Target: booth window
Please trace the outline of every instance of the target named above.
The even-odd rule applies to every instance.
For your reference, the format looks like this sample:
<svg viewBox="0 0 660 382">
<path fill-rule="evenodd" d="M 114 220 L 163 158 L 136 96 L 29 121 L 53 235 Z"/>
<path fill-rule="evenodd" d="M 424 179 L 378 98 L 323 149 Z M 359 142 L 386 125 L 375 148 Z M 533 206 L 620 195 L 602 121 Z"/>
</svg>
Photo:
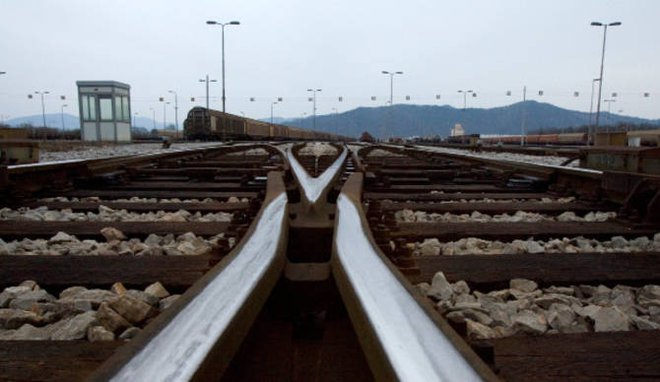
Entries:
<svg viewBox="0 0 660 382">
<path fill-rule="evenodd" d="M 92 95 L 82 95 L 82 105 L 83 121 L 96 121 L 97 112 L 96 111 L 96 97 Z"/>
<path fill-rule="evenodd" d="M 104 121 L 113 121 L 112 98 L 110 97 L 99 97 L 100 115 L 100 119 Z"/>
<path fill-rule="evenodd" d="M 123 95 L 115 96 L 115 114 L 117 121 L 130 122 L 129 100 L 128 96 Z"/>
</svg>

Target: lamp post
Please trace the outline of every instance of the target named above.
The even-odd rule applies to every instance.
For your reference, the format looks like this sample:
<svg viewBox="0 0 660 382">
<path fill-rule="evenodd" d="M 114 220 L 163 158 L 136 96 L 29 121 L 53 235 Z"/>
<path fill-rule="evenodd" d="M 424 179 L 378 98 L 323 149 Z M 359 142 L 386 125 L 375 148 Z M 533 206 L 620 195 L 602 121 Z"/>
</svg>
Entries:
<svg viewBox="0 0 660 382">
<path fill-rule="evenodd" d="M 462 93 L 463 95 L 464 101 L 463 110 L 467 109 L 466 108 L 467 96 L 468 93 L 474 94 L 472 95 L 477 94 L 472 90 L 458 90 L 458 93 Z"/>
<path fill-rule="evenodd" d="M 606 40 L 607 30 L 608 26 L 617 26 L 621 25 L 621 22 L 602 23 L 600 22 L 592 22 L 591 25 L 594 26 L 603 26 L 604 30 L 602 52 L 601 63 L 599 81 L 599 88 L 597 104 L 596 119 L 594 129 L 594 135 L 597 130 L 599 125 L 600 107 L 601 99 L 602 95 L 603 79 L 604 59 L 605 55 Z"/>
<path fill-rule="evenodd" d="M 390 106 L 394 105 L 393 104 L 393 79 L 395 75 L 401 75 L 404 73 L 401 71 L 392 72 L 386 71 L 382 71 L 382 74 L 385 74 L 390 76 Z"/>
<path fill-rule="evenodd" d="M 273 123 L 273 106 L 277 104 L 279 102 L 275 101 L 271 103 L 270 111 L 271 111 L 270 120 L 271 126 Z"/>
<path fill-rule="evenodd" d="M 48 91 L 36 91 L 33 93 L 38 94 L 39 94 L 41 98 L 42 114 L 43 122 L 43 126 L 45 129 L 46 125 L 45 112 L 45 107 L 44 96 L 51 93 Z"/>
<path fill-rule="evenodd" d="M 208 111 L 209 107 L 209 83 L 212 82 L 217 82 L 217 80 L 213 79 L 209 79 L 208 73 L 205 77 L 205 79 L 201 79 L 197 80 L 200 82 L 204 82 L 206 87 L 206 108 Z"/>
<path fill-rule="evenodd" d="M 588 144 L 591 144 L 590 145 L 594 143 L 594 135 L 595 133 L 593 125 L 593 119 L 592 121 L 593 115 L 593 107 L 594 93 L 594 89 L 595 83 L 600 81 L 600 78 L 596 78 L 592 80 L 591 96 L 590 107 L 589 117 L 588 138 Z"/>
<path fill-rule="evenodd" d="M 164 102 L 163 100 L 163 130 L 166 130 L 166 106 L 171 103 L 169 102 Z"/>
<path fill-rule="evenodd" d="M 137 116 L 140 114 L 137 112 L 135 112 L 133 118 L 133 128 L 137 127 L 136 126 L 137 120 Z"/>
<path fill-rule="evenodd" d="M 62 106 L 61 104 L 61 122 L 62 130 L 66 129 L 65 128 L 64 123 L 64 118 L 63 114 L 64 108 L 68 106 L 67 104 L 63 104 Z"/>
<path fill-rule="evenodd" d="M 223 113 L 226 112 L 225 105 L 226 101 L 225 90 L 226 83 L 225 82 L 225 44 L 224 33 L 226 25 L 240 25 L 240 21 L 232 21 L 225 23 L 214 21 L 207 21 L 206 23 L 209 25 L 218 25 L 222 27 L 222 109 Z"/>
<path fill-rule="evenodd" d="M 309 92 L 312 92 L 313 94 L 313 129 L 316 130 L 316 93 L 322 91 L 322 89 L 313 89 L 311 88 L 306 90 Z"/>
<path fill-rule="evenodd" d="M 177 139 L 178 137 L 178 112 L 178 100 L 176 91 L 170 90 L 168 90 L 168 92 L 174 94 L 175 98 L 175 107 L 174 105 L 175 111 L 175 135 Z"/>
</svg>

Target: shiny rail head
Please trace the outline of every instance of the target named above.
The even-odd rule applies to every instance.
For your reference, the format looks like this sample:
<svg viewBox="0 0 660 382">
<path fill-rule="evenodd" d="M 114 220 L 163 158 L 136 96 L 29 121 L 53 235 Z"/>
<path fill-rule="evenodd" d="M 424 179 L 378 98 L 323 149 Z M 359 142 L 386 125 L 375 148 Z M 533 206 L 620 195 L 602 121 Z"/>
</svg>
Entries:
<svg viewBox="0 0 660 382">
<path fill-rule="evenodd" d="M 115 381 L 187 381 L 193 378 L 200 367 L 205 361 L 207 355 L 237 315 L 252 293 L 263 276 L 275 261 L 285 221 L 287 199 L 284 193 L 274 199 L 264 210 L 253 234 L 240 251 L 215 279 L 208 283 L 194 299 L 157 334 L 128 362 L 109 380 Z"/>
<path fill-rule="evenodd" d="M 480 381 L 481 377 L 428 316 L 421 307 L 397 279 L 379 256 L 368 238 L 358 209 L 350 199 L 342 193 L 337 200 L 338 218 L 335 240 L 337 263 L 341 268 L 363 310 L 381 348 L 386 356 L 397 379 L 404 381 Z"/>
<path fill-rule="evenodd" d="M 309 203 L 314 204 L 317 202 L 332 180 L 338 173 L 348 153 L 348 149 L 344 147 L 342 152 L 332 165 L 316 178 L 310 176 L 307 172 L 297 160 L 290 149 L 287 152 L 287 156 L 293 171 L 300 185 L 303 189 L 305 197 Z"/>
</svg>

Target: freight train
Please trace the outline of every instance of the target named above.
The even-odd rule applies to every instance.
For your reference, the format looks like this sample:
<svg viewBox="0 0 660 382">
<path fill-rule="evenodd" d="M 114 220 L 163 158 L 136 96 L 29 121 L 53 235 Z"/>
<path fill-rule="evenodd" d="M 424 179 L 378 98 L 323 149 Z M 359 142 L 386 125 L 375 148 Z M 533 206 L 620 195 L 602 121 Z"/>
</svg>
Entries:
<svg viewBox="0 0 660 382">
<path fill-rule="evenodd" d="M 350 141 L 354 139 L 325 132 L 316 131 L 277 124 L 273 124 L 201 107 L 194 107 L 189 111 L 184 123 L 184 137 L 188 140 L 205 140 L 209 141 L 216 140 L 231 141 L 244 140 L 315 140 L 338 141 Z"/>
</svg>

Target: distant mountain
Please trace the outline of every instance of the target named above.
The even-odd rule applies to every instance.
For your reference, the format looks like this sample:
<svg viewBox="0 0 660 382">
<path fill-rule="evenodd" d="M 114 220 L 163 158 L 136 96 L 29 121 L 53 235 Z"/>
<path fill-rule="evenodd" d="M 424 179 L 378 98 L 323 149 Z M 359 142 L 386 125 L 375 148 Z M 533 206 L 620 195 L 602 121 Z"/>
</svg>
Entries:
<svg viewBox="0 0 660 382">
<path fill-rule="evenodd" d="M 43 124 L 43 117 L 40 113 L 39 115 L 34 115 L 14 118 L 6 121 L 6 124 L 13 127 L 19 127 L 22 125 L 29 124 L 35 127 L 41 127 Z M 135 120 L 135 125 L 138 127 L 143 127 L 150 131 L 152 128 L 163 129 L 163 121 L 154 123 L 153 119 L 138 116 Z M 47 127 L 62 129 L 62 116 L 59 112 L 52 114 L 45 114 Z M 64 116 L 64 129 L 68 130 L 80 128 L 80 121 L 78 116 L 64 113 L 63 118 Z M 172 121 L 168 121 L 168 126 L 174 122 Z M 179 128 L 182 129 L 181 123 Z"/>
<path fill-rule="evenodd" d="M 9 126 L 18 127 L 22 125 L 28 124 L 34 127 L 43 127 L 43 117 L 40 113 L 39 115 L 19 117 L 7 120 L 6 122 Z M 49 127 L 61 129 L 62 127 L 62 114 L 58 113 L 51 114 L 46 114 L 46 125 Z M 64 129 L 68 130 L 80 128 L 79 118 L 76 116 L 64 113 L 63 115 L 64 121 Z"/>
<path fill-rule="evenodd" d="M 456 123 L 460 123 L 468 134 L 476 133 L 485 134 L 520 134 L 523 115 L 527 132 L 553 128 L 561 129 L 589 124 L 589 113 L 564 109 L 550 104 L 533 101 L 525 101 L 502 107 L 487 109 L 458 109 L 448 106 L 397 105 L 371 108 L 359 108 L 339 114 L 317 115 L 315 123 L 313 116 L 302 119 L 287 119 L 279 117 L 273 118 L 274 123 L 309 129 L 324 131 L 355 137 L 366 131 L 376 137 L 385 138 L 394 136 L 403 137 L 418 136 L 449 135 L 450 130 Z M 621 123 L 660 125 L 660 120 L 651 120 L 603 112 L 600 117 L 601 125 L 612 125 Z M 43 124 L 41 115 L 26 116 L 6 121 L 11 126 L 19 126 L 27 123 L 37 127 Z M 163 129 L 163 123 L 139 115 L 136 120 L 136 126 L 150 130 L 154 128 Z M 46 114 L 46 122 L 49 127 L 61 128 L 62 123 L 60 113 Z M 79 120 L 77 116 L 64 114 L 65 129 L 79 129 Z M 270 118 L 265 118 L 261 121 L 270 122 Z M 173 120 L 168 122 L 168 126 L 172 124 Z M 184 128 L 180 123 L 179 129 Z"/>
<path fill-rule="evenodd" d="M 525 116 L 525 131 L 537 131 L 542 129 L 578 127 L 589 123 L 589 113 L 564 109 L 550 104 L 533 101 L 525 101 L 502 107 L 487 109 L 458 109 L 448 106 L 397 105 L 372 108 L 359 108 L 344 113 L 319 116 L 316 117 L 316 129 L 356 137 L 364 131 L 381 138 L 395 136 L 401 137 L 438 135 L 447 136 L 454 125 L 459 122 L 468 134 L 476 133 L 485 134 L 520 134 L 523 115 Z M 600 120 L 602 125 L 624 123 L 660 125 L 660 120 L 651 120 L 601 112 Z M 292 119 L 284 122 L 289 125 L 313 129 L 313 116 L 302 119 Z"/>
</svg>

